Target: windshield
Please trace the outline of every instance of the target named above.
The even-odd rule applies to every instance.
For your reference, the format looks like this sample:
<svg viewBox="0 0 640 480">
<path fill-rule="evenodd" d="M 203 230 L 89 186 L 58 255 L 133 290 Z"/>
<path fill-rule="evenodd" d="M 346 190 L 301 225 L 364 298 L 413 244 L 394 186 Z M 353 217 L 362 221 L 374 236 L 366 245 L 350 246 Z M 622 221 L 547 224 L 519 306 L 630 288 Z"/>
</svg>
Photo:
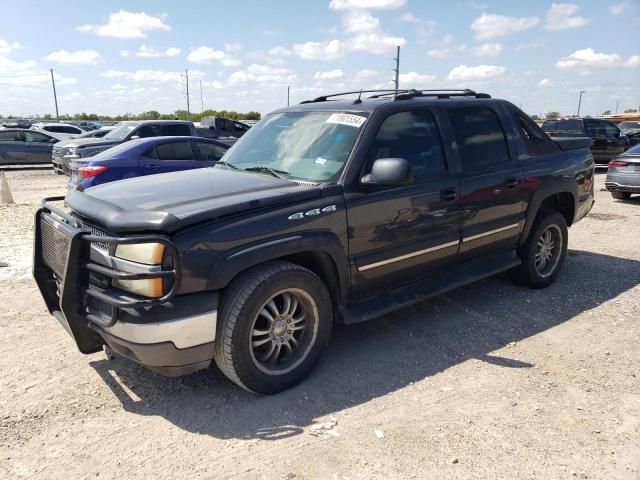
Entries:
<svg viewBox="0 0 640 480">
<path fill-rule="evenodd" d="M 335 180 L 343 169 L 358 136 L 367 117 L 367 113 L 325 112 L 287 112 L 268 115 L 249 130 L 227 153 L 221 160 L 239 169 L 271 169 L 288 178 L 319 182 Z"/>
<path fill-rule="evenodd" d="M 115 128 L 105 135 L 103 138 L 111 140 L 122 140 L 138 125 L 133 122 L 119 122 L 115 127 Z"/>
<path fill-rule="evenodd" d="M 557 132 L 559 131 L 564 132 L 579 133 L 583 134 L 584 132 L 583 124 L 582 120 L 576 119 L 569 119 L 567 120 L 557 120 L 545 121 L 542 126 L 542 129 L 546 132 Z"/>
<path fill-rule="evenodd" d="M 623 122 L 617 125 L 622 130 L 635 130 L 640 129 L 640 122 Z"/>
</svg>

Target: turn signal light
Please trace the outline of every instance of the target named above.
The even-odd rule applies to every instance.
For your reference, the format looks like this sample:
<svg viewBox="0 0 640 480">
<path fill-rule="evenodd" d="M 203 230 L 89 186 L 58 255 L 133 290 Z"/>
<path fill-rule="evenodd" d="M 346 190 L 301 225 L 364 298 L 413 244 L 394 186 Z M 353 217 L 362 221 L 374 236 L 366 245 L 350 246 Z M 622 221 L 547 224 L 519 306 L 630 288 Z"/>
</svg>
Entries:
<svg viewBox="0 0 640 480">
<path fill-rule="evenodd" d="M 608 166 L 611 167 L 616 167 L 625 166 L 629 163 L 619 160 L 613 160 L 609 162 Z"/>
</svg>

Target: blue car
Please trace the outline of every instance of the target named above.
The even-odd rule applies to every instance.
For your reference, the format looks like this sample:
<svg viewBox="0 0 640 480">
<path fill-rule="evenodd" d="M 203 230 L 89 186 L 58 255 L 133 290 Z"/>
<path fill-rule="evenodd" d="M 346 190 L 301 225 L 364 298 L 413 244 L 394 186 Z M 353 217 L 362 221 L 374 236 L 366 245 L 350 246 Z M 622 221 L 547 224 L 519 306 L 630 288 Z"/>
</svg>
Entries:
<svg viewBox="0 0 640 480">
<path fill-rule="evenodd" d="M 71 164 L 71 176 L 68 184 L 69 188 L 78 188 L 82 189 L 122 179 L 213 166 L 226 152 L 231 145 L 217 140 L 198 137 L 172 136 L 168 137 L 154 137 L 131 140 L 113 147 L 88 158 L 78 159 Z"/>
</svg>

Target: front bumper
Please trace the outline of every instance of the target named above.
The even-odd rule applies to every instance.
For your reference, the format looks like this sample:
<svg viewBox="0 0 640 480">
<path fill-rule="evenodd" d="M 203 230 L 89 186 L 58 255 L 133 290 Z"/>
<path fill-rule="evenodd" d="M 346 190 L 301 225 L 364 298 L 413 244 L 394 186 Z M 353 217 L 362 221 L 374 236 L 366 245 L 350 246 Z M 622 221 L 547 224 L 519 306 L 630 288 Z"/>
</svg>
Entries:
<svg viewBox="0 0 640 480">
<path fill-rule="evenodd" d="M 113 245 L 146 241 L 161 242 L 178 259 L 176 248 L 166 237 L 151 235 L 119 238 L 98 235 L 69 214 L 56 208 L 47 201 L 62 200 L 58 198 L 44 200 L 35 220 L 34 265 L 33 274 L 50 313 L 58 319 L 75 341 L 80 351 L 86 354 L 100 351 L 105 343 L 115 351 L 162 374 L 177 375 L 188 373 L 207 367 L 213 357 L 218 305 L 217 291 L 175 296 L 179 283 L 179 268 L 138 272 L 123 271 L 122 262 L 95 262 L 98 256 L 114 259 L 104 252 L 97 256 L 96 244 Z M 96 276 L 131 280 L 153 278 L 169 279 L 171 287 L 162 298 L 155 299 L 136 296 L 105 285 L 97 286 Z"/>
</svg>

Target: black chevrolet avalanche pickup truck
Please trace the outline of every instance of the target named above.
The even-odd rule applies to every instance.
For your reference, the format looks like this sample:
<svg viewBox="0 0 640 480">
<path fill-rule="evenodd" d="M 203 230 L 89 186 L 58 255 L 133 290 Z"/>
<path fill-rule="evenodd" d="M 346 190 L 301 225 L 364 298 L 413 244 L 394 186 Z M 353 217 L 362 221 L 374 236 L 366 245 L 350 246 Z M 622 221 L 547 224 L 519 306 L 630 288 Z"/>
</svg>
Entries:
<svg viewBox="0 0 640 480">
<path fill-rule="evenodd" d="M 63 197 L 44 199 L 35 221 L 34 275 L 49 310 L 70 333 L 82 353 L 88 354 L 108 348 L 165 375 L 180 375 L 208 367 L 213 360 L 229 379 L 251 392 L 274 393 L 298 383 L 314 368 L 328 342 L 334 322 L 357 323 L 505 270 L 520 284 L 543 289 L 556 279 L 566 256 L 569 227 L 584 217 L 592 207 L 594 163 L 588 138 L 552 139 L 513 104 L 468 90 L 456 91 L 399 90 L 359 92 L 356 99 L 329 95 L 269 114 L 244 135 L 213 168 L 126 180 L 71 193 Z"/>
</svg>

